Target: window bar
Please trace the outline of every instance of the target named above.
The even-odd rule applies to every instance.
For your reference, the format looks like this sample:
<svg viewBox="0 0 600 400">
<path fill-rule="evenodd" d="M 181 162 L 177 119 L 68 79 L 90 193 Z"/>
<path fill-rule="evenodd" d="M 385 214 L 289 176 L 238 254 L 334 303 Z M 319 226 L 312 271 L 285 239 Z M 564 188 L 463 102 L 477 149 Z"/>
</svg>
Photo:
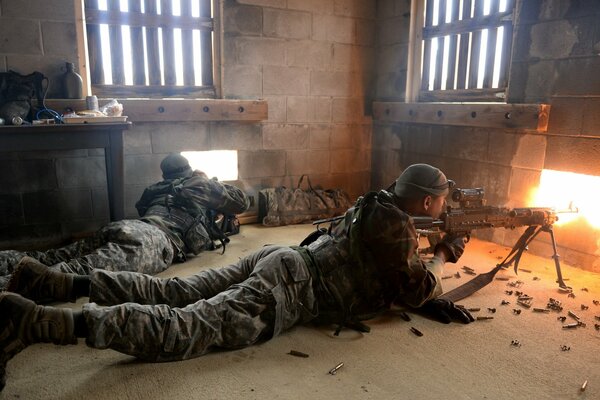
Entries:
<svg viewBox="0 0 600 400">
<path fill-rule="evenodd" d="M 467 81 L 467 69 L 469 58 L 469 45 L 470 33 L 463 33 L 458 36 L 460 36 L 458 56 L 457 77 L 456 89 L 466 89 Z M 470 19 L 472 4 L 471 0 L 463 0 L 463 4 L 461 12 L 462 20 Z"/>
<path fill-rule="evenodd" d="M 437 47 L 436 57 L 436 61 L 433 90 L 437 90 L 441 89 L 441 84 L 443 68 L 443 61 L 445 36 L 438 36 L 437 39 L 438 46 Z M 438 0 L 438 18 L 437 25 L 441 26 L 445 24 L 446 7 L 447 0 Z"/>
<path fill-rule="evenodd" d="M 202 85 L 207 86 L 213 86 L 213 71 L 212 66 L 213 62 L 212 45 L 212 31 L 201 30 L 200 32 L 202 77 Z M 212 18 L 211 4 L 211 0 L 200 0 L 200 17 Z"/>
<path fill-rule="evenodd" d="M 423 47 L 423 60 L 421 84 L 421 90 L 424 91 L 428 90 L 429 85 L 429 81 L 431 58 L 431 51 L 432 39 L 428 38 L 424 40 Z M 426 0 L 425 23 L 425 27 L 432 26 L 433 16 L 434 0 Z"/>
<path fill-rule="evenodd" d="M 159 50 L 158 28 L 146 27 L 146 36 L 147 50 L 146 48 L 148 63 L 148 72 L 149 78 L 148 80 L 150 85 L 161 85 L 161 70 Z M 157 15 L 157 4 L 156 0 L 145 0 L 145 13 L 149 15 Z"/>
<path fill-rule="evenodd" d="M 482 30 L 478 29 L 472 33 L 472 39 L 471 46 L 469 71 L 468 82 L 468 88 L 473 89 L 477 88 L 478 76 L 480 71 L 479 70 L 480 50 L 481 44 Z M 484 0 L 474 0 L 474 18 L 479 19 L 483 16 L 484 8 Z"/>
<path fill-rule="evenodd" d="M 182 41 L 183 72 L 183 80 L 185 86 L 195 86 L 194 65 L 193 31 L 190 29 L 181 29 Z M 192 9 L 191 2 L 194 0 L 182 0 L 181 9 L 181 15 L 186 16 L 192 16 Z"/>
<path fill-rule="evenodd" d="M 146 79 L 144 61 L 144 52 L 143 29 L 142 27 L 130 27 L 130 32 L 132 52 L 133 82 L 134 85 L 145 85 Z M 129 0 L 129 8 L 130 12 L 141 12 L 141 4 L 140 0 Z"/>
<path fill-rule="evenodd" d="M 123 85 L 125 80 L 124 76 L 123 53 L 121 25 L 109 25 L 109 32 L 111 56 L 112 83 L 116 85 Z M 120 13 L 120 0 L 107 0 L 108 11 L 113 10 Z"/>
<path fill-rule="evenodd" d="M 448 67 L 446 82 L 445 87 L 448 90 L 452 90 L 455 86 L 455 82 L 457 51 L 457 47 L 458 35 L 454 34 L 449 36 Z M 450 24 L 458 19 L 459 0 L 454 0 L 449 4 L 451 5 L 450 14 Z"/>
<path fill-rule="evenodd" d="M 162 31 L 163 54 L 164 60 L 164 83 L 168 86 L 174 86 L 176 83 L 175 56 L 175 52 L 173 28 L 163 26 Z M 173 16 L 172 0 L 161 0 L 161 16 L 166 20 Z"/>
<path fill-rule="evenodd" d="M 508 67 L 509 65 L 512 45 L 513 27 L 513 21 L 508 21 L 503 24 L 503 35 L 501 57 L 500 69 L 499 74 L 499 87 L 506 88 L 508 84 Z M 514 9 L 514 0 L 507 0 L 506 10 L 512 10 L 512 18 L 514 19 L 515 12 Z"/>
<path fill-rule="evenodd" d="M 102 47 L 100 31 L 100 24 L 86 24 L 88 47 L 91 81 L 92 84 L 104 84 L 104 74 L 102 52 Z M 99 9 L 98 0 L 86 0 L 86 8 L 95 9 Z"/>
<path fill-rule="evenodd" d="M 488 30 L 487 44 L 486 51 L 486 58 L 484 72 L 483 88 L 492 88 L 493 79 L 493 75 L 495 63 L 496 46 L 497 38 L 498 26 L 490 26 Z M 499 4 L 498 0 L 489 0 L 490 4 L 490 15 L 497 14 L 499 13 Z"/>
</svg>

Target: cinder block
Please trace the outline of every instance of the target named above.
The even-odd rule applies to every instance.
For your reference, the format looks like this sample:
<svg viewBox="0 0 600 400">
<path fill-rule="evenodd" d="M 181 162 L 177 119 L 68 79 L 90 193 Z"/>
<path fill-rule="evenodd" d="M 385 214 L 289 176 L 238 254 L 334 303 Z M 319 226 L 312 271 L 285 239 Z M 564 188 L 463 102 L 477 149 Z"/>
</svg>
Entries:
<svg viewBox="0 0 600 400">
<path fill-rule="evenodd" d="M 223 26 L 226 34 L 237 34 L 258 36 L 262 34 L 263 24 L 262 8 L 253 6 L 240 5 L 234 0 L 229 0 L 224 2 L 223 19 Z"/>
<path fill-rule="evenodd" d="M 311 121 L 311 98 L 307 96 L 288 96 L 287 101 L 287 122 L 298 122 L 305 123 Z"/>
<path fill-rule="evenodd" d="M 298 95 L 307 95 L 309 92 L 309 70 L 303 68 L 266 66 L 263 69 L 263 90 L 264 94 L 270 94 L 275 95 L 279 94 Z"/>
<path fill-rule="evenodd" d="M 153 123 L 147 123 L 139 122 L 129 128 L 131 129 L 124 132 L 124 154 L 147 154 L 152 152 L 151 136 L 147 129 L 152 129 Z"/>
<path fill-rule="evenodd" d="M 312 105 L 314 109 L 313 115 L 315 122 L 332 122 L 332 99 L 329 97 L 316 97 L 312 96 Z"/>
<path fill-rule="evenodd" d="M 477 130 L 472 128 L 443 126 L 443 131 L 444 155 L 467 160 L 485 160 L 488 153 L 489 135 L 485 130 Z"/>
<path fill-rule="evenodd" d="M 260 151 L 256 152 L 250 151 L 241 151 L 238 153 L 239 171 L 239 175 L 240 179 L 249 178 L 255 178 L 284 176 L 286 169 L 286 155 L 285 151 Z"/>
<path fill-rule="evenodd" d="M 395 125 L 387 124 L 375 123 L 373 127 L 373 137 L 372 144 L 374 149 L 391 150 L 398 150 L 403 149 L 406 135 Z"/>
<path fill-rule="evenodd" d="M 331 173 L 342 173 L 362 171 L 368 171 L 370 166 L 370 161 L 371 155 L 370 150 L 351 150 L 341 149 L 331 154 Z"/>
<path fill-rule="evenodd" d="M 582 134 L 589 136 L 600 136 L 600 113 L 597 111 L 600 110 L 600 99 L 596 98 L 584 98 L 584 104 L 582 108 L 583 117 L 582 118 Z M 574 106 L 579 105 L 580 101 L 574 101 Z M 554 104 L 551 111 L 551 117 L 554 110 Z M 574 109 L 575 116 L 577 116 L 576 112 Z"/>
<path fill-rule="evenodd" d="M 322 97 L 290 96 L 287 100 L 287 122 L 327 122 L 331 121 L 331 98 Z"/>
<path fill-rule="evenodd" d="M 11 225 L 0 230 L 0 248 L 9 249 L 35 250 L 35 249 L 51 247 L 60 243 L 64 240 L 60 223 L 42 223 L 40 224 L 16 225 Z"/>
<path fill-rule="evenodd" d="M 334 98 L 332 106 L 332 118 L 333 122 L 361 122 L 364 118 L 364 106 L 362 98 Z"/>
<path fill-rule="evenodd" d="M 133 219 L 139 218 L 137 210 L 135 207 L 136 202 L 140 199 L 147 185 L 127 184 L 125 187 L 125 212 L 126 218 Z"/>
<path fill-rule="evenodd" d="M 285 65 L 286 42 L 284 40 L 263 38 L 246 37 L 230 38 L 230 40 L 235 43 L 237 54 L 237 61 L 242 64 L 259 65 L 277 65 L 281 66 Z"/>
<path fill-rule="evenodd" d="M 91 188 L 92 194 L 92 215 L 94 219 L 104 220 L 108 220 L 110 216 L 108 196 L 108 192 L 106 187 L 95 187 Z"/>
<path fill-rule="evenodd" d="M 44 191 L 54 189 L 58 187 L 54 164 L 53 160 L 46 160 L 33 159 L 29 160 L 6 160 L 1 163 L 3 167 L 0 171 L 0 191 L 6 193 L 31 192 Z"/>
<path fill-rule="evenodd" d="M 154 123 L 150 131 L 153 153 L 165 153 L 194 150 L 209 150 L 209 123 L 183 122 L 175 123 L 171 122 L 169 123 Z"/>
<path fill-rule="evenodd" d="M 552 94 L 588 95 L 591 93 L 597 93 L 597 90 L 600 86 L 600 77 L 597 71 L 600 71 L 600 61 L 597 57 L 590 57 L 572 58 L 556 61 L 557 66 L 556 75 L 551 77 L 554 81 Z M 581 77 L 578 79 L 573 79 L 573 77 Z"/>
<path fill-rule="evenodd" d="M 355 19 L 343 17 L 326 15 L 313 15 L 312 34 L 312 38 L 316 40 L 351 44 L 355 42 L 356 32 L 356 28 Z"/>
<path fill-rule="evenodd" d="M 334 14 L 343 16 L 363 18 L 370 19 L 374 19 L 376 15 L 376 1 L 352 0 L 334 0 Z"/>
<path fill-rule="evenodd" d="M 267 101 L 268 105 L 268 122 L 286 122 L 287 102 L 287 96 L 264 96 L 263 98 Z"/>
<path fill-rule="evenodd" d="M 548 169 L 573 172 L 597 176 L 600 175 L 600 164 L 596 162 L 590 162 L 590 160 L 600 160 L 600 144 L 598 140 L 594 138 L 579 138 L 575 140 L 569 137 L 556 137 L 552 136 L 547 138 L 547 147 L 544 168 Z"/>
<path fill-rule="evenodd" d="M 15 153 L 19 157 L 14 157 L 24 160 L 52 160 L 60 158 L 79 157 L 87 157 L 91 149 L 78 149 L 76 150 L 62 150 L 40 151 L 30 151 Z M 103 156 L 103 152 L 100 154 Z M 100 150 L 104 149 L 97 149 Z"/>
<path fill-rule="evenodd" d="M 310 75 L 310 95 L 349 97 L 359 94 L 358 89 L 360 82 L 360 78 L 356 73 L 339 71 L 332 72 L 328 71 L 312 71 Z"/>
<path fill-rule="evenodd" d="M 545 23 L 536 24 L 531 27 L 531 43 L 529 51 L 529 56 L 541 59 L 556 59 L 570 57 L 574 47 L 579 40 L 578 36 L 577 27 L 572 25 L 568 20 L 559 20 Z"/>
<path fill-rule="evenodd" d="M 377 74 L 375 85 L 376 85 L 375 89 L 379 99 L 382 99 L 392 101 L 404 101 L 406 88 L 406 70 L 404 69 L 395 72 Z"/>
<path fill-rule="evenodd" d="M 331 149 L 350 149 L 348 148 L 364 150 L 371 147 L 370 138 L 370 131 L 365 131 L 364 126 L 357 124 L 334 124 L 332 127 L 330 143 Z"/>
<path fill-rule="evenodd" d="M 44 54 L 53 54 L 66 56 L 74 59 L 72 62 L 76 59 L 73 44 L 77 42 L 77 40 L 75 24 L 70 22 L 64 22 L 42 21 L 41 25 L 43 48 Z"/>
<path fill-rule="evenodd" d="M 548 126 L 548 133 L 552 134 L 571 135 L 581 135 L 583 126 L 590 122 L 590 117 L 593 121 L 597 113 L 598 108 L 589 110 L 587 101 L 592 100 L 591 103 L 594 103 L 593 99 L 588 99 L 575 97 L 558 97 L 552 99 L 551 107 Z M 600 105 L 596 101 L 596 106 Z"/>
<path fill-rule="evenodd" d="M 314 41 L 312 40 L 299 40 L 295 41 L 290 41 L 286 42 L 286 64 L 295 67 L 308 67 L 315 69 L 325 70 L 331 68 L 332 62 L 332 56 L 333 52 L 331 43 Z"/>
<path fill-rule="evenodd" d="M 2 0 L 2 15 L 5 17 L 11 17 L 12 19 L 25 17 L 33 19 L 65 21 L 73 21 L 75 13 L 74 2 L 59 0 L 30 0 L 26 1 L 18 0 Z"/>
<path fill-rule="evenodd" d="M 287 170 L 287 174 L 292 175 L 297 175 L 318 173 L 323 174 L 329 172 L 329 168 L 330 152 L 326 150 L 296 150 L 292 151 L 287 151 L 287 160 L 286 164 Z"/>
<path fill-rule="evenodd" d="M 380 73 L 396 73 L 400 69 L 407 69 L 408 44 L 393 44 L 382 47 L 378 50 L 377 56 L 379 61 L 377 64 L 377 71 Z"/>
<path fill-rule="evenodd" d="M 308 130 L 308 125 L 302 124 L 265 124 L 263 127 L 263 146 L 265 150 L 276 149 L 307 149 L 309 137 Z"/>
<path fill-rule="evenodd" d="M 307 11 L 320 15 L 333 13 L 333 0 L 288 0 L 287 5 L 288 9 Z"/>
<path fill-rule="evenodd" d="M 549 98 L 553 93 L 561 93 L 555 91 L 555 86 L 557 82 L 556 76 L 560 76 L 556 65 L 557 61 L 549 60 L 551 61 L 541 61 L 528 65 L 527 78 L 525 90 L 525 94 L 528 99 L 536 98 L 545 99 Z M 566 93 L 570 93 L 568 89 Z"/>
<path fill-rule="evenodd" d="M 17 54 L 42 55 L 41 37 L 39 23 L 36 21 L 17 18 L 2 18 L 0 25 L 0 38 L 4 38 L 0 42 L 0 53 L 13 53 Z"/>
<path fill-rule="evenodd" d="M 311 23 L 312 21 L 310 13 L 301 11 L 287 11 L 272 9 L 263 9 L 263 32 L 265 36 L 286 38 L 291 39 L 308 39 L 311 35 Z"/>
<path fill-rule="evenodd" d="M 355 199 L 369 191 L 371 186 L 371 177 L 369 171 L 363 171 L 352 174 L 349 179 L 349 185 L 346 190 L 352 200 L 356 200 Z"/>
<path fill-rule="evenodd" d="M 527 134 L 523 135 L 519 135 L 515 154 L 512 160 L 511 167 L 517 167 L 530 168 L 539 170 L 543 170 L 547 144 L 547 136 Z"/>
<path fill-rule="evenodd" d="M 331 128 L 331 124 L 315 124 L 309 126 L 309 148 L 314 149 L 329 149 L 330 145 Z"/>
<path fill-rule="evenodd" d="M 511 179 L 511 174 L 512 168 L 508 166 L 504 166 L 493 164 L 482 164 L 481 168 L 488 171 L 489 177 L 487 184 L 484 187 L 486 191 L 486 197 L 488 200 L 488 204 L 493 205 L 504 205 L 509 199 L 509 191 Z"/>
<path fill-rule="evenodd" d="M 23 194 L 23 204 L 25 221 L 27 224 L 34 223 L 59 222 L 81 218 L 88 218 L 92 217 L 91 196 L 90 189 L 72 189 L 74 190 L 51 191 L 28 193 Z"/>
<path fill-rule="evenodd" d="M 377 36 L 378 44 L 381 46 L 393 44 L 408 44 L 409 40 L 409 33 L 410 21 L 409 17 L 401 16 L 397 16 L 399 17 L 389 18 L 378 23 L 377 28 Z"/>
<path fill-rule="evenodd" d="M 505 205 L 509 207 L 525 207 L 532 206 L 531 201 L 533 197 L 535 189 L 539 186 L 541 174 L 541 170 L 536 170 L 520 168 L 513 168 L 511 172 L 511 178 L 510 189 L 508 195 L 509 200 Z"/>
<path fill-rule="evenodd" d="M 210 134 L 210 149 L 215 150 L 257 150 L 262 148 L 262 132 L 261 125 L 257 124 L 244 124 L 225 122 L 216 122 L 211 125 Z"/>
<path fill-rule="evenodd" d="M 374 20 L 368 20 L 358 19 L 356 22 L 356 44 L 366 46 L 371 46 L 375 45 L 376 41 L 376 26 Z"/>
<path fill-rule="evenodd" d="M 0 226 L 22 224 L 24 223 L 23 214 L 23 210 L 21 198 L 21 194 L 0 194 Z"/>
<path fill-rule="evenodd" d="M 71 188 L 97 186 L 106 186 L 106 167 L 104 157 L 87 157 L 85 158 L 70 158 L 60 159 L 56 161 L 56 172 L 59 188 Z"/>
<path fill-rule="evenodd" d="M 7 71 L 6 62 L 6 57 L 4 56 L 0 56 L 0 72 L 5 72 Z"/>
<path fill-rule="evenodd" d="M 260 97 L 263 92 L 263 80 L 262 67 L 258 66 L 234 65 L 224 65 L 223 88 L 224 98 L 253 98 Z"/>
<path fill-rule="evenodd" d="M 167 154 L 149 154 L 145 155 L 126 156 L 124 161 L 124 170 L 126 186 L 133 185 L 143 185 L 147 186 L 153 184 L 162 180 L 162 174 L 160 168 L 160 163 Z"/>
</svg>

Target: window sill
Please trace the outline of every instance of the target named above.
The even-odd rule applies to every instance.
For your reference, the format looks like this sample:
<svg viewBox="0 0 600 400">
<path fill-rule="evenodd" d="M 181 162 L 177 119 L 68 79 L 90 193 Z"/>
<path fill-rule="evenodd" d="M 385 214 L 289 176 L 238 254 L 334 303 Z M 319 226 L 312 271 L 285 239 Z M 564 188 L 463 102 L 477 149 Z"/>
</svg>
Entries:
<svg viewBox="0 0 600 400">
<path fill-rule="evenodd" d="M 229 121 L 259 121 L 266 120 L 268 116 L 268 105 L 266 100 L 203 99 L 118 99 L 119 103 L 123 104 L 123 115 L 127 115 L 130 122 L 158 122 Z M 87 107 L 84 99 L 47 99 L 46 106 L 61 112 L 68 107 L 76 110 L 83 110 Z M 106 102 L 103 98 L 99 100 L 101 106 Z"/>
<path fill-rule="evenodd" d="M 546 132 L 549 120 L 550 104 L 509 104 L 487 103 L 413 103 L 391 102 L 373 102 L 373 109 L 374 120 L 384 122 L 403 122 L 423 124 L 449 125 L 530 130 L 540 132 Z"/>
</svg>

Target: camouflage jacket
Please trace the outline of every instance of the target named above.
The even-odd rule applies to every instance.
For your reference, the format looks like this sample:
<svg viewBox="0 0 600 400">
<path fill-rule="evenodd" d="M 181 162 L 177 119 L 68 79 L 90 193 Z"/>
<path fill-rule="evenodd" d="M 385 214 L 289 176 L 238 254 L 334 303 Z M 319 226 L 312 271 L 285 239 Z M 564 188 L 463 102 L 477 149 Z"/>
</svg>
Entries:
<svg viewBox="0 0 600 400">
<path fill-rule="evenodd" d="M 135 205 L 142 220 L 164 230 L 182 253 L 192 252 L 197 254 L 205 245 L 193 242 L 204 237 L 207 242 L 215 239 L 206 225 L 211 211 L 227 215 L 238 214 L 247 210 L 249 206 L 248 198 L 243 191 L 236 187 L 213 179 L 208 179 L 205 174 L 197 171 L 192 177 L 161 181 L 145 189 L 140 199 Z M 200 231 L 200 235 L 191 235 L 191 230 Z"/>
<path fill-rule="evenodd" d="M 315 242 L 306 247 L 316 270 L 322 291 L 325 309 L 340 309 L 356 318 L 357 314 L 366 316 L 395 302 L 413 307 L 417 307 L 442 293 L 440 279 L 417 254 L 418 243 L 416 230 L 410 216 L 398 207 L 392 194 L 383 190 L 379 192 L 371 192 L 358 199 L 355 206 L 347 211 L 344 218 L 332 226 L 330 234 L 323 235 Z"/>
</svg>

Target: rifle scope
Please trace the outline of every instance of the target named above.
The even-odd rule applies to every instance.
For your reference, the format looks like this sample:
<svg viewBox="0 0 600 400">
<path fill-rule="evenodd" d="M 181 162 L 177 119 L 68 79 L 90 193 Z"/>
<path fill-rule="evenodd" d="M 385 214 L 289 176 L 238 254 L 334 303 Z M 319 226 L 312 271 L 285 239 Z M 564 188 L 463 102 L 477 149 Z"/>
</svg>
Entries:
<svg viewBox="0 0 600 400">
<path fill-rule="evenodd" d="M 484 196 L 484 188 L 474 188 L 462 189 L 458 188 L 453 190 L 452 195 L 452 200 L 456 202 L 465 203 L 479 202 L 479 201 L 483 200 Z"/>
</svg>

